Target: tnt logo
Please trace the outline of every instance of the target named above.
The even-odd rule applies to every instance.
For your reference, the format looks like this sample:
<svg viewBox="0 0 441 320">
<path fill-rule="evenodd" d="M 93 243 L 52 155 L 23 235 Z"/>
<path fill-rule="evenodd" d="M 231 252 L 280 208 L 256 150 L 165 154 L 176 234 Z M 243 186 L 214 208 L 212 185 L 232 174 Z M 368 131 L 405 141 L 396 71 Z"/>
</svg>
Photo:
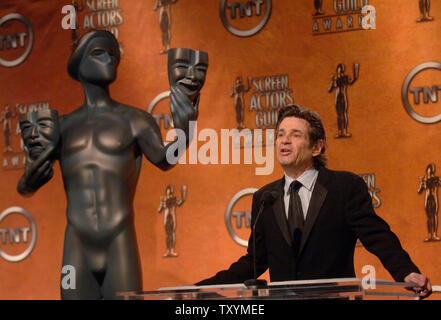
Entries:
<svg viewBox="0 0 441 320">
<path fill-rule="evenodd" d="M 2 212 L 0 215 L 0 257 L 10 262 L 18 262 L 23 260 L 29 256 L 36 244 L 37 232 L 36 226 L 31 214 L 21 207 L 10 207 Z"/>
<path fill-rule="evenodd" d="M 271 0 L 235 1 L 222 0 L 220 6 L 220 17 L 226 29 L 233 34 L 240 37 L 247 37 L 252 36 L 261 31 L 268 21 L 271 14 L 272 4 Z"/>
<path fill-rule="evenodd" d="M 439 102 L 439 95 L 441 91 L 441 63 L 435 62 L 426 62 L 415 67 L 407 76 L 402 87 L 402 101 L 406 111 L 416 121 L 427 124 L 434 123 L 441 121 L 441 105 Z"/>
<path fill-rule="evenodd" d="M 238 11 L 240 18 L 244 18 L 246 14 L 247 17 L 252 17 L 254 12 L 256 16 L 260 16 L 264 2 L 263 0 L 258 0 L 256 1 L 249 1 L 245 3 L 243 2 L 238 2 L 228 3 L 227 6 L 228 10 L 229 10 L 231 15 L 231 19 L 236 19 L 236 14 Z"/>
<path fill-rule="evenodd" d="M 33 30 L 29 21 L 21 15 L 16 13 L 11 13 L 0 18 L 0 65 L 7 67 L 16 67 L 25 61 L 29 55 L 32 49 L 34 38 Z"/>
<path fill-rule="evenodd" d="M 225 221 L 227 228 L 228 232 L 235 242 L 242 246 L 247 247 L 248 245 L 248 239 L 250 235 L 251 219 L 251 210 L 250 212 L 252 196 L 258 189 L 256 188 L 247 188 L 240 191 L 233 196 L 228 205 L 226 210 L 225 217 Z"/>
</svg>

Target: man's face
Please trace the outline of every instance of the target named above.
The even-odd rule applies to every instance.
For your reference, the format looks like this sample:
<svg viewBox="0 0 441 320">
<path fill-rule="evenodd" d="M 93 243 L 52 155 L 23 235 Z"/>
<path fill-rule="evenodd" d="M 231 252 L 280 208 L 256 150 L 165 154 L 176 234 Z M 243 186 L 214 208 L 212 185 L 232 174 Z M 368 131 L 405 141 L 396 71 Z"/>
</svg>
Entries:
<svg viewBox="0 0 441 320">
<path fill-rule="evenodd" d="M 306 120 L 294 117 L 288 117 L 283 119 L 278 128 L 276 142 L 276 147 L 277 159 L 282 167 L 301 170 L 305 170 L 313 165 L 313 157 L 319 155 L 321 151 L 321 147 L 316 144 L 311 147 L 308 130 L 309 128 L 309 124 Z"/>
<path fill-rule="evenodd" d="M 47 146 L 56 144 L 58 140 L 59 134 L 58 119 L 56 110 L 41 110 L 39 111 L 31 112 L 21 115 L 19 122 L 22 136 L 24 144 L 29 151 L 29 155 L 32 160 L 37 159 L 42 152 L 47 148 Z"/>
<path fill-rule="evenodd" d="M 180 48 L 173 48 L 168 51 L 168 65 L 169 81 L 171 86 L 177 87 L 187 96 L 193 101 L 200 91 L 205 81 L 205 78 L 208 65 L 208 55 L 206 52 Z"/>
<path fill-rule="evenodd" d="M 118 61 L 117 60 L 117 54 L 116 50 L 119 50 L 111 40 L 107 38 L 102 37 L 93 39 L 88 46 L 81 61 L 79 71 L 80 79 L 87 82 L 98 84 L 109 84 L 115 80 Z"/>
</svg>

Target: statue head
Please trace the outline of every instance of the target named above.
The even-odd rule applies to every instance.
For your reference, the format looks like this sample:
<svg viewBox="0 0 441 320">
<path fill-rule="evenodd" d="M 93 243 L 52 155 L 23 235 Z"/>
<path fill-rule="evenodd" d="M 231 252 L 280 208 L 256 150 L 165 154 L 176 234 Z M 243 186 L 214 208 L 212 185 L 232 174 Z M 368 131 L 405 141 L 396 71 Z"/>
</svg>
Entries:
<svg viewBox="0 0 441 320">
<path fill-rule="evenodd" d="M 86 33 L 79 39 L 72 53 L 68 63 L 68 74 L 77 81 L 94 83 L 100 85 L 107 85 L 114 81 L 116 77 L 116 70 L 120 60 L 119 44 L 114 36 L 111 32 L 103 30 L 95 30 Z"/>
<path fill-rule="evenodd" d="M 166 195 L 168 199 L 170 197 L 173 196 L 174 192 L 174 188 L 173 185 L 168 185 L 166 188 Z"/>
<path fill-rule="evenodd" d="M 173 48 L 168 51 L 168 71 L 170 86 L 179 88 L 181 92 L 187 96 L 193 102 L 198 95 L 204 84 L 208 65 L 208 53 L 201 51 L 182 48 Z"/>
<path fill-rule="evenodd" d="M 434 163 L 430 163 L 426 168 L 426 173 L 428 177 L 433 177 L 436 171 L 436 167 Z"/>
<path fill-rule="evenodd" d="M 341 75 L 345 73 L 345 65 L 341 63 L 339 64 L 338 64 L 337 68 L 336 72 L 337 70 L 337 75 Z"/>
<path fill-rule="evenodd" d="M 58 142 L 60 131 L 59 129 L 58 114 L 56 110 L 43 109 L 38 111 L 30 112 L 20 115 L 19 124 L 22 138 L 30 159 L 35 161 L 45 149 L 50 145 L 55 146 Z"/>
</svg>

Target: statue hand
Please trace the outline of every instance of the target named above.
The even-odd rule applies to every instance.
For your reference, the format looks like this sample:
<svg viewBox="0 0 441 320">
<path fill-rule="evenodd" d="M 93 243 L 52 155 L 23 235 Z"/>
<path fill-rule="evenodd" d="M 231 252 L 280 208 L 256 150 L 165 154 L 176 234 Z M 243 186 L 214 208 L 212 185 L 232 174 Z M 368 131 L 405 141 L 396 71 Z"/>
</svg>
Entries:
<svg viewBox="0 0 441 320">
<path fill-rule="evenodd" d="M 53 177 L 52 160 L 49 159 L 53 152 L 55 148 L 53 146 L 49 146 L 35 161 L 27 164 L 25 172 L 20 180 L 18 184 L 17 189 L 19 193 L 26 196 L 31 195 L 42 186 L 45 184 Z"/>
<path fill-rule="evenodd" d="M 20 180 L 17 187 L 18 192 L 23 195 L 28 196 L 32 195 L 38 189 L 49 181 L 52 177 L 54 172 L 53 173 L 52 165 L 51 161 L 45 161 L 41 166 L 37 167 L 32 167 L 31 166 L 32 170 L 27 170 Z"/>
<path fill-rule="evenodd" d="M 173 117 L 173 121 L 174 127 L 184 130 L 188 138 L 189 121 L 195 121 L 198 116 L 198 106 L 199 102 L 200 94 L 198 94 L 193 103 L 186 95 L 185 96 L 179 88 L 172 86 L 170 96 L 170 109 Z"/>
</svg>

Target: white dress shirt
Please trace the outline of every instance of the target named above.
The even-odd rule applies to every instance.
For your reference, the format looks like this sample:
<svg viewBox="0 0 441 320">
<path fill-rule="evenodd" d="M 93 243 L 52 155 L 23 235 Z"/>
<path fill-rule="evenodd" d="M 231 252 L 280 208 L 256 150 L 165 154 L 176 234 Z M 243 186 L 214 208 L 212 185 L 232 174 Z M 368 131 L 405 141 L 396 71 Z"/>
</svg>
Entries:
<svg viewBox="0 0 441 320">
<path fill-rule="evenodd" d="M 313 167 L 308 169 L 300 175 L 297 179 L 302 185 L 299 190 L 298 193 L 301 200 L 304 219 L 306 220 L 306 217 L 309 206 L 310 201 L 315 184 L 318 174 L 318 170 Z M 284 199 L 286 217 L 288 220 L 289 202 L 290 196 L 289 189 L 290 185 L 294 180 L 285 173 Z"/>
</svg>

